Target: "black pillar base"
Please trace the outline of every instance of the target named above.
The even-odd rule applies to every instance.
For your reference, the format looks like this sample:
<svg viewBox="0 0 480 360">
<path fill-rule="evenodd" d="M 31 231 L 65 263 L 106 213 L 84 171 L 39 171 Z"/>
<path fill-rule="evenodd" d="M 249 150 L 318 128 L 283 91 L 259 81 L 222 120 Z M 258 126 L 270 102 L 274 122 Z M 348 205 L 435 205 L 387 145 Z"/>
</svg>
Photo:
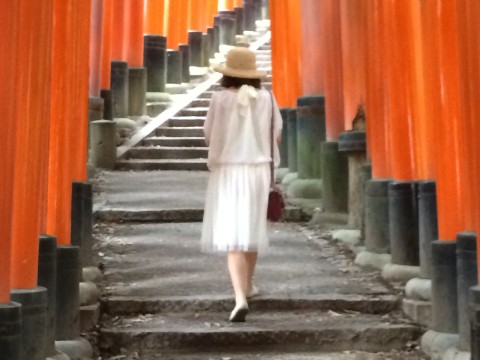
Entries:
<svg viewBox="0 0 480 360">
<path fill-rule="evenodd" d="M 47 290 L 42 287 L 38 287 L 31 289 L 15 289 L 11 291 L 11 300 L 22 305 L 22 323 L 21 327 L 22 349 L 22 359 L 37 360 L 45 360 L 46 356 L 46 337 L 47 315 Z"/>
<path fill-rule="evenodd" d="M 3 360 L 22 360 L 21 353 L 22 346 L 21 339 L 21 324 L 22 326 L 21 306 L 19 303 L 12 302 L 8 303 L 0 303 L 0 353 Z"/>
</svg>

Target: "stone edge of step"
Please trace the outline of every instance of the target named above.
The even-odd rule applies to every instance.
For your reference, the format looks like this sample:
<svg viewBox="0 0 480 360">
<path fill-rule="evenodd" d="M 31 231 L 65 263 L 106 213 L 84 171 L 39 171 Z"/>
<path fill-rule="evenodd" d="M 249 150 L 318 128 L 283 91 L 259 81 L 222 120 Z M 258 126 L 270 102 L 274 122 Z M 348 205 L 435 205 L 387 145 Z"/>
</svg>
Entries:
<svg viewBox="0 0 480 360">
<path fill-rule="evenodd" d="M 258 296 L 249 303 L 253 310 L 277 310 L 281 311 L 294 309 L 299 310 L 307 310 L 330 311 L 345 313 L 379 314 L 384 315 L 400 308 L 400 298 L 393 295 L 333 295 L 327 294 L 325 295 L 308 295 L 292 297 L 293 296 L 270 295 Z M 190 311 L 195 312 L 218 312 L 229 311 L 233 305 L 232 297 L 222 296 L 207 296 L 155 297 L 132 297 L 110 296 L 102 299 L 102 308 L 105 313 L 112 316 L 123 315 L 148 314 L 180 312 Z"/>
<path fill-rule="evenodd" d="M 201 222 L 203 219 L 203 207 L 199 208 L 158 209 L 145 209 L 139 210 L 135 209 L 110 206 L 100 206 L 95 208 L 94 213 L 95 219 L 99 221 L 115 223 L 119 223 L 164 222 Z M 299 207 L 288 206 L 285 210 L 285 222 L 308 222 L 311 217 Z"/>
<path fill-rule="evenodd" d="M 421 334 L 421 329 L 413 324 L 388 324 L 380 323 L 369 327 L 361 326 L 349 327 L 348 325 L 344 328 L 326 326 L 315 329 L 306 329 L 299 326 L 288 329 L 274 329 L 268 330 L 236 327 L 229 331 L 224 331 L 211 328 L 205 330 L 171 329 L 167 328 L 160 330 L 141 330 L 127 329 L 119 330 L 101 329 L 99 343 L 108 352 L 110 344 L 115 344 L 115 348 L 125 348 L 131 351 L 138 351 L 142 355 L 148 355 L 163 350 L 173 350 L 204 349 L 204 344 L 209 344 L 209 350 L 217 348 L 230 348 L 240 347 L 244 349 L 255 346 L 255 351 L 260 347 L 265 348 L 282 346 L 282 350 L 297 350 L 336 351 L 385 351 L 404 346 L 406 342 L 417 339 Z"/>
</svg>

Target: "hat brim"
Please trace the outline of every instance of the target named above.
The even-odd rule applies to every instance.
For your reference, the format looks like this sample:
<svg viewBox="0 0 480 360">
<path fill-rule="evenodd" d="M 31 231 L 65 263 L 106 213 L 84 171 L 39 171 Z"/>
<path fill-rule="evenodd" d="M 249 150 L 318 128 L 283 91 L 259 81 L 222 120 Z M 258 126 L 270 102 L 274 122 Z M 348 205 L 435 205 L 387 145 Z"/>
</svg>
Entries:
<svg viewBox="0 0 480 360">
<path fill-rule="evenodd" d="M 253 70 L 248 70 L 236 69 L 230 68 L 222 64 L 223 65 L 214 65 L 213 68 L 214 70 L 227 76 L 239 78 L 258 79 L 263 79 L 267 77 L 267 72 L 265 71 Z"/>
</svg>

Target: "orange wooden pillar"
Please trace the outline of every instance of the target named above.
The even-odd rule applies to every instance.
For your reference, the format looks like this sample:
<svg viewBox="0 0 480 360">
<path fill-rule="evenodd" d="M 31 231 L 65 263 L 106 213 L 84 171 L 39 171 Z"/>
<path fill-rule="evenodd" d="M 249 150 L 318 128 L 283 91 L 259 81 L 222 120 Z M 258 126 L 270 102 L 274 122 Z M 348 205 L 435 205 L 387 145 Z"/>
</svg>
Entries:
<svg viewBox="0 0 480 360">
<path fill-rule="evenodd" d="M 365 85 L 366 67 L 366 50 L 367 46 L 366 29 L 366 0 L 340 0 L 341 47 L 342 56 L 344 115 L 345 129 L 349 130 L 352 129 L 352 122 L 356 115 L 359 107 L 364 107 L 366 99 L 366 89 Z"/>
<path fill-rule="evenodd" d="M 113 0 L 112 11 L 112 23 L 111 56 L 111 60 L 125 60 L 124 55 L 125 38 L 126 34 L 128 21 L 127 6 L 127 0 Z"/>
<path fill-rule="evenodd" d="M 206 27 L 205 25 L 207 22 L 207 0 L 189 0 L 188 5 L 188 30 L 205 31 Z"/>
<path fill-rule="evenodd" d="M 342 58 L 340 3 L 336 0 L 320 0 L 320 24 L 323 35 L 323 43 L 325 48 L 323 52 L 324 56 L 324 67 L 319 76 L 324 78 L 324 87 L 326 107 L 326 119 L 327 140 L 337 140 L 340 133 L 345 130 L 343 98 L 343 79 Z M 308 37 L 308 33 L 303 35 Z"/>
<path fill-rule="evenodd" d="M 214 18 L 218 13 L 219 8 L 218 5 L 218 0 L 207 0 L 207 26 L 212 27 L 213 25 Z"/>
<path fill-rule="evenodd" d="M 411 35 L 409 6 L 410 2 L 405 2 L 393 0 L 386 0 L 385 5 L 385 36 L 390 40 L 386 42 L 386 66 L 385 73 L 387 78 L 388 96 L 388 111 L 390 122 L 390 133 L 392 174 L 395 180 L 412 180 L 416 178 L 415 173 L 416 165 L 414 149 L 413 122 L 410 105 L 408 101 L 408 92 L 411 85 L 409 55 L 411 50 L 409 40 Z"/>
<path fill-rule="evenodd" d="M 301 80 L 302 70 L 300 61 L 302 52 L 302 45 L 301 38 L 302 40 L 301 17 L 301 2 L 297 0 L 288 0 L 287 9 L 287 13 L 284 14 L 284 18 L 287 19 L 287 25 L 288 23 L 286 42 L 284 45 L 288 51 L 286 53 L 288 62 L 289 82 L 287 88 L 289 90 L 288 99 L 289 106 L 295 106 L 298 97 L 302 96 L 302 84 Z"/>
<path fill-rule="evenodd" d="M 117 0 L 104 0 L 103 10 L 102 27 L 102 37 L 101 60 L 101 89 L 109 89 L 110 87 L 111 66 L 112 54 L 113 28 L 113 20 L 114 6 Z"/>
<path fill-rule="evenodd" d="M 90 47 L 89 51 L 90 55 L 89 95 L 95 97 L 100 97 L 101 81 L 101 62 L 102 30 L 103 10 L 104 0 L 92 0 L 91 9 L 91 22 L 90 41 Z"/>
<path fill-rule="evenodd" d="M 145 9 L 144 34 L 160 35 L 165 35 L 164 21 L 165 15 L 166 0 L 145 0 Z"/>
<path fill-rule="evenodd" d="M 301 66 L 300 62 L 302 49 L 301 42 L 301 2 L 294 0 L 287 0 L 276 2 L 270 2 L 270 10 L 272 25 L 272 67 L 273 89 L 280 107 L 295 107 L 297 98 L 302 95 L 301 70 Z"/>
<path fill-rule="evenodd" d="M 313 0 L 302 0 L 301 6 L 302 16 L 302 56 L 301 60 L 302 74 L 302 88 L 304 94 L 324 94 L 324 59 L 325 55 L 324 32 L 322 28 L 323 23 L 321 6 L 323 1 Z M 316 46 L 311 46 L 313 42 Z"/>
<path fill-rule="evenodd" d="M 91 5 L 98 6 L 95 2 L 99 0 L 84 0 L 79 2 L 75 2 L 75 20 L 76 24 L 71 34 L 75 44 L 75 48 L 73 53 L 74 57 L 71 61 L 74 61 L 74 68 L 75 80 L 74 87 L 75 91 L 72 95 L 73 109 L 76 109 L 71 114 L 71 120 L 74 125 L 69 128 L 69 136 L 71 140 L 72 151 L 71 164 L 72 169 L 69 181 L 79 181 L 83 182 L 87 180 L 88 129 L 89 123 L 88 104 L 84 99 L 88 99 L 89 91 L 89 83 L 88 79 L 89 69 L 89 55 L 91 34 L 90 33 L 90 15 L 93 9 Z"/>
<path fill-rule="evenodd" d="M 219 1 L 223 2 L 223 9 L 226 10 L 233 10 L 235 6 L 235 1 L 233 0 L 221 0 Z"/>
<path fill-rule="evenodd" d="M 17 129 L 15 139 L 16 144 L 14 186 L 15 201 L 13 205 L 12 256 L 11 286 L 15 289 L 31 289 L 37 287 L 38 257 L 38 248 L 41 218 L 41 201 L 46 190 L 46 178 L 48 155 L 49 121 L 51 78 L 51 59 L 53 24 L 53 0 L 37 2 L 31 2 L 27 0 L 18 0 L 19 10 L 19 38 L 16 44 L 18 53 L 15 77 L 17 81 L 16 98 L 22 100 L 15 102 Z"/>
<path fill-rule="evenodd" d="M 129 66 L 135 67 L 139 67 L 143 66 L 143 29 L 144 7 L 144 0 L 127 0 L 127 9 L 128 19 L 126 28 L 125 41 L 123 49 L 123 57 L 129 64 Z"/>
<path fill-rule="evenodd" d="M 187 43 L 188 33 L 188 0 L 169 0 L 168 9 L 167 41 L 168 48 L 173 49 L 177 49 L 180 43 Z"/>
<path fill-rule="evenodd" d="M 438 31 L 438 56 L 439 74 L 437 95 L 440 102 L 440 112 L 435 122 L 436 132 L 435 137 L 437 144 L 435 151 L 436 167 L 439 238 L 443 240 L 454 240 L 458 232 L 465 230 L 464 202 L 462 196 L 462 192 L 464 188 L 465 167 L 462 165 L 463 161 L 462 150 L 463 137 L 461 132 L 460 83 L 458 55 L 456 33 L 457 29 L 455 3 L 451 0 L 446 0 L 433 4 L 428 5 L 432 8 L 425 11 L 426 16 L 434 16 L 434 31 Z M 429 113 L 429 119 L 433 118 Z"/>
<path fill-rule="evenodd" d="M 72 119 L 72 112 L 75 102 L 73 98 L 76 96 L 76 84 L 75 63 L 76 51 L 72 36 L 75 26 L 75 22 L 72 18 L 75 7 L 75 0 L 55 0 L 55 15 L 56 21 L 54 30 L 53 53 L 53 62 L 52 85 L 50 143 L 48 190 L 48 207 L 47 232 L 56 235 L 59 245 L 69 245 L 71 241 L 70 231 L 71 217 L 71 197 L 72 163 L 71 159 L 74 155 L 70 135 L 75 129 Z"/>
<path fill-rule="evenodd" d="M 287 5 L 286 1 L 278 1 L 276 2 L 270 2 L 271 25 L 272 39 L 271 37 L 272 57 L 272 88 L 279 106 L 282 107 L 288 107 L 289 105 L 287 88 L 289 85 L 288 79 L 289 79 L 286 41 L 288 28 L 284 17 L 287 11 Z"/>
<path fill-rule="evenodd" d="M 14 197 L 14 188 L 15 138 L 17 121 L 16 116 L 16 93 L 17 80 L 16 76 L 17 58 L 16 46 L 18 45 L 18 2 L 6 2 L 2 4 L 2 11 L 0 11 L 0 22 L 4 29 L 0 38 L 0 53 L 5 54 L 0 69 L 0 88 L 3 95 L 0 98 L 0 107 L 3 109 L 4 119 L 3 123 L 5 136 L 2 142 L 0 142 L 0 151 L 2 154 L 2 170 L 0 174 L 0 237 L 3 241 L 0 241 L 0 303 L 8 303 L 10 299 L 10 286 L 12 238 L 12 213 Z"/>
<path fill-rule="evenodd" d="M 466 178 L 463 190 L 465 209 L 461 212 L 465 215 L 466 228 L 480 233 L 480 193 L 477 188 L 480 177 L 480 154 L 477 137 L 480 130 L 478 119 L 480 115 L 480 107 L 478 103 L 478 99 L 480 95 L 480 49 L 478 46 L 480 39 L 479 31 L 480 27 L 477 22 L 478 16 L 480 16 L 480 7 L 478 3 L 470 1 L 457 2 L 457 6 L 458 22 L 457 20 L 458 34 L 457 38 L 459 53 L 460 87 L 462 118 L 461 127 L 464 143 L 464 151 L 463 156 Z"/>
<path fill-rule="evenodd" d="M 368 39 L 367 50 L 366 95 L 367 133 L 367 143 L 369 156 L 372 163 L 372 177 L 382 179 L 391 178 L 390 148 L 389 137 L 389 123 L 386 100 L 387 96 L 387 88 L 384 73 L 386 62 L 384 51 L 386 39 L 384 35 L 384 7 L 385 5 L 383 0 L 368 1 L 367 16 L 367 35 Z"/>
</svg>

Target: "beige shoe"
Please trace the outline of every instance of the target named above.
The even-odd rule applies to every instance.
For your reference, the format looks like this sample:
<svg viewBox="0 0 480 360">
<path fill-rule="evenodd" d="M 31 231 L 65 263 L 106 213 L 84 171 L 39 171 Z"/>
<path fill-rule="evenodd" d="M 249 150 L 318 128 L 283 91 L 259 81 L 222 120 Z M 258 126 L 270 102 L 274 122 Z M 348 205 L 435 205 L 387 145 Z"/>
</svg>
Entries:
<svg viewBox="0 0 480 360">
<path fill-rule="evenodd" d="M 233 310 L 230 316 L 229 321 L 234 322 L 245 322 L 247 314 L 248 314 L 249 310 L 247 302 L 236 306 Z"/>
</svg>

